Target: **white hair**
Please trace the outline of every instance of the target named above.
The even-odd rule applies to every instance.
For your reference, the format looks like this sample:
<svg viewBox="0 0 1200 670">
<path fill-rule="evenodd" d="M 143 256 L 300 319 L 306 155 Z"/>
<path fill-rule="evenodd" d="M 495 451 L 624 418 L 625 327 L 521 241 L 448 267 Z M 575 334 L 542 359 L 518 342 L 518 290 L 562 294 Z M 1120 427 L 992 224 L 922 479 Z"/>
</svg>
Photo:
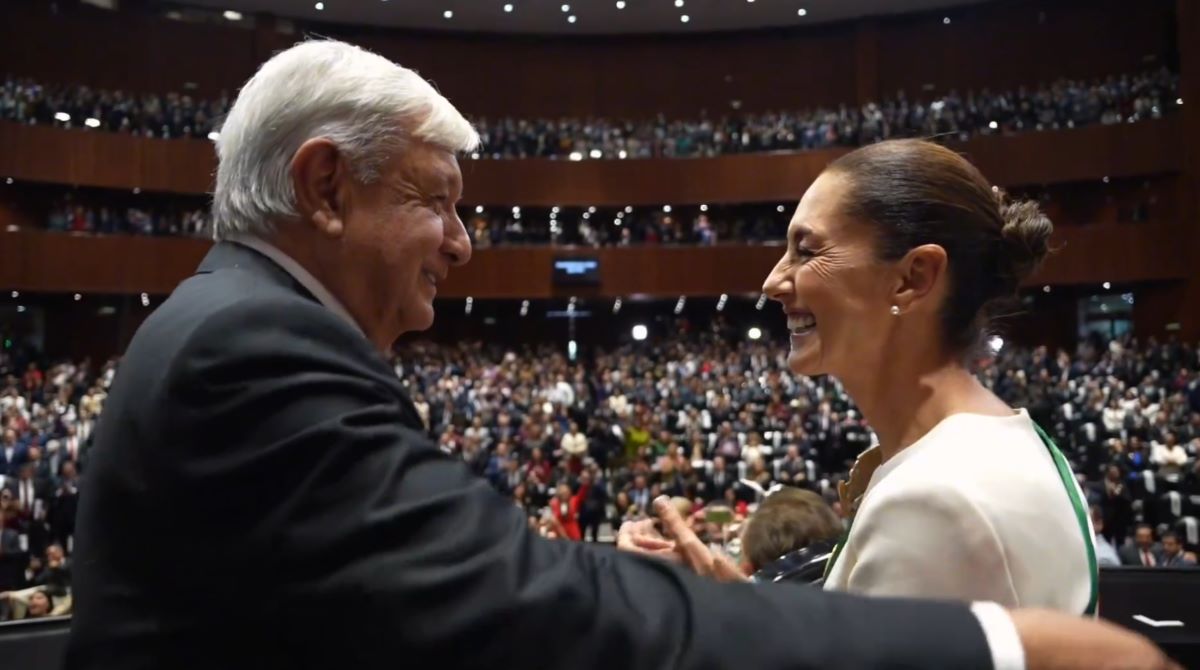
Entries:
<svg viewBox="0 0 1200 670">
<path fill-rule="evenodd" d="M 361 48 L 338 41 L 322 40 L 302 42 L 270 58 L 240 91 L 216 139 L 218 162 L 213 207 L 213 237 L 218 240 L 239 232 L 262 233 L 271 231 L 274 220 L 297 216 L 290 166 L 295 154 L 304 142 L 317 137 L 330 139 L 348 159 L 356 178 L 367 184 L 378 178 L 381 166 L 412 137 L 455 152 L 470 151 L 478 146 L 480 137 L 460 112 L 417 73 Z"/>
</svg>

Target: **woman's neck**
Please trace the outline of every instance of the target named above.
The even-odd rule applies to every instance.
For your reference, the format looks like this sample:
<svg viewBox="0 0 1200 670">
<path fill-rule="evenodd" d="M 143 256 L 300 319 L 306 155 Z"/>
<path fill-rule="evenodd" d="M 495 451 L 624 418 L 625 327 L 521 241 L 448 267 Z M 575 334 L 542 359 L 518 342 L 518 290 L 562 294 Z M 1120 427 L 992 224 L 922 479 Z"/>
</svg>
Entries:
<svg viewBox="0 0 1200 670">
<path fill-rule="evenodd" d="M 914 357 L 874 369 L 874 375 L 855 380 L 842 379 L 848 393 L 862 411 L 865 419 L 877 435 L 884 463 L 917 441 L 948 416 L 964 412 L 1007 417 L 1013 410 L 989 391 L 963 366 L 956 362 L 923 362 Z"/>
</svg>

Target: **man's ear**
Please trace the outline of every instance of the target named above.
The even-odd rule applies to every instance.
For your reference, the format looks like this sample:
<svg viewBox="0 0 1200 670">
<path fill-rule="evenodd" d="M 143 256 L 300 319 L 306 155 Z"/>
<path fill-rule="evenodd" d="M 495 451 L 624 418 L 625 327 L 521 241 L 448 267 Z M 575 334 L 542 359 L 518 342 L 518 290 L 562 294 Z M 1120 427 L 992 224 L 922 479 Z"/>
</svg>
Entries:
<svg viewBox="0 0 1200 670">
<path fill-rule="evenodd" d="M 897 264 L 898 275 L 892 301 L 903 312 L 907 312 L 927 304 L 931 298 L 936 298 L 948 272 L 948 257 L 944 248 L 934 244 L 926 244 L 911 249 Z"/>
<path fill-rule="evenodd" d="M 298 149 L 291 162 L 291 176 L 295 193 L 297 210 L 301 218 L 311 224 L 321 233 L 330 237 L 340 237 L 344 230 L 342 189 L 347 176 L 347 166 L 336 145 L 327 138 L 315 138 L 307 141 Z"/>
</svg>

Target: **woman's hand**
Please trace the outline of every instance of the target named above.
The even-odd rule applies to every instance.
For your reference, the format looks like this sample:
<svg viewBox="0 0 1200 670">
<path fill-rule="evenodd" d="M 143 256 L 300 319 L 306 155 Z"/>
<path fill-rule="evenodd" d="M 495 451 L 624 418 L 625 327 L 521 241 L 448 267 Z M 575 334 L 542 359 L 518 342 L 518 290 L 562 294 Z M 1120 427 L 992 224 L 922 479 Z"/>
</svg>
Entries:
<svg viewBox="0 0 1200 670">
<path fill-rule="evenodd" d="M 702 542 L 667 497 L 661 496 L 653 502 L 654 509 L 661 521 L 666 536 L 674 539 L 676 553 L 681 561 L 699 575 L 716 579 L 720 581 L 748 581 L 746 577 L 732 559 L 711 549 Z"/>
<path fill-rule="evenodd" d="M 625 521 L 620 527 L 617 537 L 617 546 L 620 550 L 654 557 L 678 563 L 680 558 L 676 551 L 676 543 L 663 537 L 656 527 L 653 519 Z"/>
<path fill-rule="evenodd" d="M 625 522 L 618 532 L 617 545 L 619 549 L 686 565 L 697 574 L 723 581 L 747 581 L 746 577 L 730 557 L 715 552 L 702 542 L 666 496 L 661 496 L 652 502 L 654 510 L 661 521 L 663 532 L 659 532 L 653 519 Z"/>
</svg>

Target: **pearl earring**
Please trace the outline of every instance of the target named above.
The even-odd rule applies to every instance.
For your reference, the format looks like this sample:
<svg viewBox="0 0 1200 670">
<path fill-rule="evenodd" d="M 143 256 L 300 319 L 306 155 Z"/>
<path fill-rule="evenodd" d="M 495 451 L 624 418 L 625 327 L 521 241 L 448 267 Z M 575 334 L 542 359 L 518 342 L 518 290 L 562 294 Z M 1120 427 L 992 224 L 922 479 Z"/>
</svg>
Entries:
<svg viewBox="0 0 1200 670">
<path fill-rule="evenodd" d="M 893 305 L 890 309 L 890 313 L 894 316 L 899 316 L 901 311 L 899 307 L 895 305 Z"/>
</svg>

